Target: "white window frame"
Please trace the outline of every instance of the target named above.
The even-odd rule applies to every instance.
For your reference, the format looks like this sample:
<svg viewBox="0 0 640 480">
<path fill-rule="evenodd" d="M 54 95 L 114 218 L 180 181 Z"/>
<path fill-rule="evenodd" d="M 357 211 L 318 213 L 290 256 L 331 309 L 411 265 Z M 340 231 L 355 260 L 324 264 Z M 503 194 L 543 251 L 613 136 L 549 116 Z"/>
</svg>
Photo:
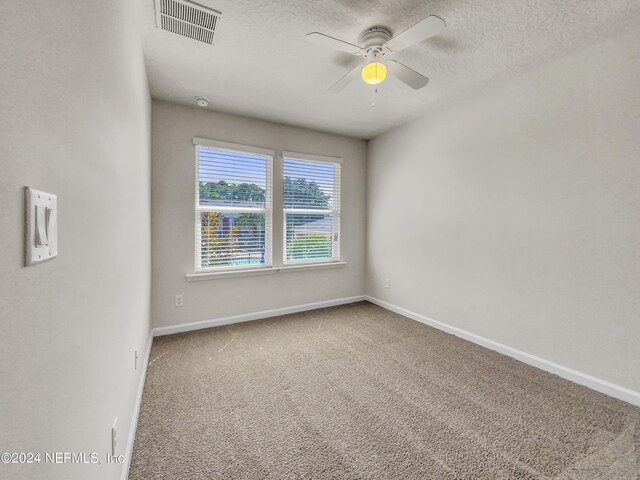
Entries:
<svg viewBox="0 0 640 480">
<path fill-rule="evenodd" d="M 199 273 L 216 272 L 233 272 L 247 270 L 271 269 L 273 264 L 273 163 L 276 151 L 268 149 L 226 142 L 198 137 L 193 138 L 195 162 L 195 237 L 195 272 Z M 265 196 L 265 207 L 205 206 L 201 206 L 199 202 L 199 161 L 198 146 L 211 147 L 218 150 L 244 154 L 256 154 L 266 156 L 266 182 L 267 190 Z M 263 213 L 265 217 L 265 263 L 258 265 L 254 264 L 244 265 L 225 265 L 205 268 L 201 267 L 201 212 L 240 213 Z"/>
<path fill-rule="evenodd" d="M 282 249 L 282 258 L 283 266 L 288 267 L 321 264 L 341 262 L 340 244 L 341 242 L 341 210 L 342 198 L 341 185 L 343 158 L 287 151 L 282 151 L 282 181 L 284 186 L 284 163 L 286 159 L 298 160 L 312 162 L 329 163 L 335 165 L 338 171 L 338 175 L 334 175 L 334 191 L 337 195 L 337 203 L 334 198 L 334 208 L 326 210 L 293 208 L 284 208 L 284 191 L 283 193 L 282 216 L 282 232 L 283 236 Z M 333 223 L 332 254 L 332 258 L 322 259 L 317 259 L 287 260 L 286 217 L 287 213 L 296 214 L 316 214 L 332 215 Z"/>
</svg>

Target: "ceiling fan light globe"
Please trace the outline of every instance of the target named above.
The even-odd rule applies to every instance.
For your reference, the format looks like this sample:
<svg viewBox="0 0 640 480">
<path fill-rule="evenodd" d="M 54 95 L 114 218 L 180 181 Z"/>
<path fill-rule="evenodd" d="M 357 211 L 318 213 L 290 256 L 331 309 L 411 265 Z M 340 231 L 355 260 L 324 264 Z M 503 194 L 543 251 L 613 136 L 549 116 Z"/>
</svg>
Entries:
<svg viewBox="0 0 640 480">
<path fill-rule="evenodd" d="M 385 65 L 379 62 L 372 62 L 367 64 L 363 67 L 361 72 L 362 78 L 364 82 L 370 85 L 376 85 L 381 83 L 385 80 L 387 73 L 387 69 Z"/>
</svg>

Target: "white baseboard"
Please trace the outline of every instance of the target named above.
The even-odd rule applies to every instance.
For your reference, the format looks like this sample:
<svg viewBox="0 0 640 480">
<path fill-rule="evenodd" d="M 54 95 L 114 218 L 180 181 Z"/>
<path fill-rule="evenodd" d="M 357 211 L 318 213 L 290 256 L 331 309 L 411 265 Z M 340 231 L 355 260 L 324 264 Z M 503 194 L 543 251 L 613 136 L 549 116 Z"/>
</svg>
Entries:
<svg viewBox="0 0 640 480">
<path fill-rule="evenodd" d="M 362 295 L 312 303 L 257 312 L 189 323 L 172 326 L 153 328 L 153 337 L 168 335 L 219 326 L 261 319 L 323 308 L 328 307 L 352 303 L 365 300 L 366 296 Z"/>
<path fill-rule="evenodd" d="M 133 412 L 124 456 L 123 471 L 122 469 L 121 480 L 127 480 L 131 463 L 133 449 L 136 433 L 139 414 L 143 391 L 149 359 L 153 338 L 151 331 L 150 333 L 145 352 L 139 366 L 143 369 L 140 375 Z"/>
<path fill-rule="evenodd" d="M 365 296 L 366 300 L 393 312 L 448 333 L 508 356 L 525 363 L 591 389 L 640 407 L 640 393 L 563 366 L 536 356 L 518 350 L 469 332 L 432 319 L 370 296 Z"/>
</svg>

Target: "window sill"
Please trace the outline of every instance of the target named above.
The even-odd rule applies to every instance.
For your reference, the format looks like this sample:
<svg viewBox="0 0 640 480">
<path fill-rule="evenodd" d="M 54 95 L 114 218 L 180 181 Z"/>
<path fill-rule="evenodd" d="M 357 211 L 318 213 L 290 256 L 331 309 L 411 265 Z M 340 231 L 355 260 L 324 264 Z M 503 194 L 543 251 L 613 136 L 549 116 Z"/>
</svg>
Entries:
<svg viewBox="0 0 640 480">
<path fill-rule="evenodd" d="M 300 271 L 322 269 L 333 268 L 337 268 L 346 266 L 346 261 L 330 261 L 332 262 L 316 263 L 311 263 L 294 265 L 290 265 L 284 266 L 279 268 L 279 272 L 286 273 Z"/>
<path fill-rule="evenodd" d="M 185 275 L 186 279 L 190 282 L 228 278 L 250 276 L 256 276 L 279 273 L 288 273 L 300 271 L 335 268 L 346 267 L 346 261 L 332 261 L 334 262 L 316 263 L 293 265 L 278 267 L 256 268 L 252 269 L 227 271 L 205 272 L 194 273 Z"/>
<path fill-rule="evenodd" d="M 264 268 L 256 268 L 240 270 L 207 272 L 201 272 L 185 275 L 188 282 L 207 280 L 211 280 L 227 278 L 273 274 L 278 272 L 278 268 L 268 267 Z"/>
</svg>

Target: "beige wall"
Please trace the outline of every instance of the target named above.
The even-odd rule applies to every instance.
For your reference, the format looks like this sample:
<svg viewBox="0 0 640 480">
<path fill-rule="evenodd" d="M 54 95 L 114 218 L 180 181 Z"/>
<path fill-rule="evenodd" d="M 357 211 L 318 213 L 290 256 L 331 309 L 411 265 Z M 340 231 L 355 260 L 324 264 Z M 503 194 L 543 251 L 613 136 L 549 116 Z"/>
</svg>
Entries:
<svg viewBox="0 0 640 480">
<path fill-rule="evenodd" d="M 369 145 L 367 197 L 368 294 L 407 309 L 523 351 L 640 392 L 640 89 L 640 33 L 634 32 L 614 38 L 528 73 L 506 85 L 487 87 L 458 102 L 445 105 L 427 117 L 372 140 Z M 384 289 L 384 278 L 391 279 L 391 289 Z"/>
<path fill-rule="evenodd" d="M 44 452 L 98 452 L 102 461 L 110 448 L 110 429 L 115 416 L 119 417 L 119 454 L 124 453 L 141 367 L 134 371 L 134 349 L 145 349 L 149 332 L 150 253 L 150 103 L 142 55 L 131 2 L 93 0 L 53 2 L 28 0 L 2 3 L 0 13 L 0 243 L 0 451 L 42 453 L 42 464 L 26 466 L 0 464 L 0 479 L 114 479 L 120 476 L 121 465 L 84 466 L 44 464 Z M 23 268 L 23 188 L 26 184 L 58 195 L 58 259 L 32 267 Z"/>
<path fill-rule="evenodd" d="M 152 312 L 154 326 L 163 327 L 359 295 L 364 294 L 365 196 L 365 165 L 366 145 L 364 141 L 194 108 L 154 101 L 152 111 Z M 341 157 L 345 160 L 342 169 L 342 235 L 341 254 L 347 265 L 342 268 L 192 282 L 187 282 L 185 275 L 194 272 L 195 227 L 194 223 L 195 165 L 192 140 L 194 136 L 266 148 Z M 281 221 L 274 201 L 274 245 L 282 245 Z M 176 294 L 184 294 L 184 307 L 174 307 Z M 274 191 L 282 188 L 279 176 L 274 174 Z M 276 158 L 275 169 L 277 173 L 279 162 Z"/>
</svg>

